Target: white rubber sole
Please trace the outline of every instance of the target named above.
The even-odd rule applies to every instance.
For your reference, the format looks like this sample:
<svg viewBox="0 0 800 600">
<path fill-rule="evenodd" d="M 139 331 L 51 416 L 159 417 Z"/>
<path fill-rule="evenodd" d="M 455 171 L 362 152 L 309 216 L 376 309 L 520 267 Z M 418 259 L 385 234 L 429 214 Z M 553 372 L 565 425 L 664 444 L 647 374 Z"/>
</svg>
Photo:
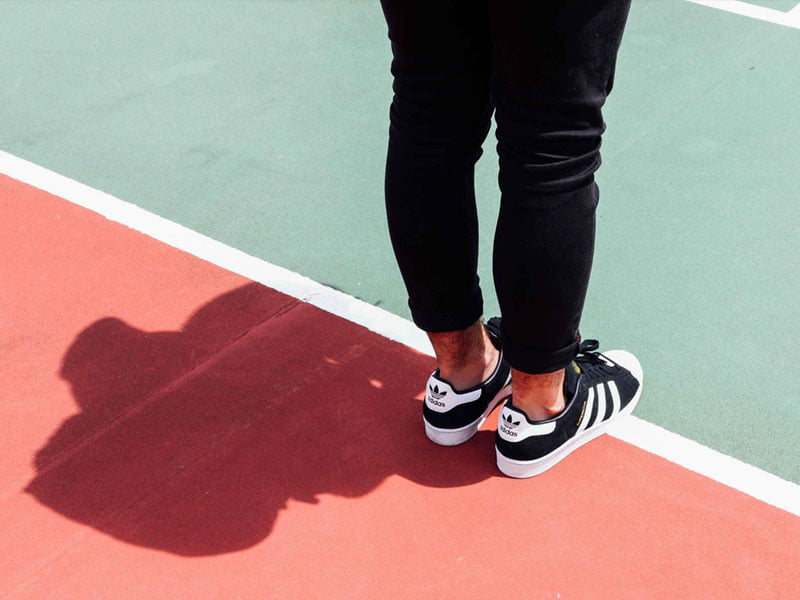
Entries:
<svg viewBox="0 0 800 600">
<path fill-rule="evenodd" d="M 618 350 L 601 353 L 630 371 L 639 382 L 639 388 L 633 398 L 625 408 L 612 418 L 573 437 L 548 455 L 529 461 L 523 461 L 507 458 L 496 449 L 497 468 L 504 474 L 513 478 L 528 478 L 541 474 L 554 466 L 574 451 L 605 433 L 611 423 L 632 413 L 639 400 L 643 386 L 643 372 L 639 362 L 634 355 L 626 351 Z"/>
<path fill-rule="evenodd" d="M 486 409 L 480 417 L 473 422 L 463 427 L 456 429 L 444 429 L 435 427 L 431 425 L 423 419 L 425 428 L 425 433 L 429 440 L 441 446 L 454 446 L 459 445 L 467 441 L 476 434 L 481 426 L 496 407 L 501 402 L 511 395 L 511 383 L 509 382 L 503 387 L 488 405 Z"/>
</svg>

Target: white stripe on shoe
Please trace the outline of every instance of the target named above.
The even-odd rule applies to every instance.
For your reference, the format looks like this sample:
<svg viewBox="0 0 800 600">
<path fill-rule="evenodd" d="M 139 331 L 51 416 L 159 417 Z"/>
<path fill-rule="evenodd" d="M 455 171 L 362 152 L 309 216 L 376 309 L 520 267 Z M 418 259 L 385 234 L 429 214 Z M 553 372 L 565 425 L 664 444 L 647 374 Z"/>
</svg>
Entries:
<svg viewBox="0 0 800 600">
<path fill-rule="evenodd" d="M 620 412 L 621 408 L 621 400 L 618 389 L 614 381 L 608 381 L 607 385 L 609 389 L 612 401 L 613 406 L 612 413 L 610 418 L 613 418 L 616 414 Z"/>
</svg>

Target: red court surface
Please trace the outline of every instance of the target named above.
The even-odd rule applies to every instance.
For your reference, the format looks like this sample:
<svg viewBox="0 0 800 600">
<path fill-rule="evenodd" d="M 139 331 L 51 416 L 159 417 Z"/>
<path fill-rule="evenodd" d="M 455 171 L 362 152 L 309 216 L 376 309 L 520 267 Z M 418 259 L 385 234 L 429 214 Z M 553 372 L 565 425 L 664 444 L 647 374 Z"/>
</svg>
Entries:
<svg viewBox="0 0 800 600">
<path fill-rule="evenodd" d="M 225 271 L 70 203 L 0 176 L 1 305 L 0 502 L 0 598 L 590 598 L 800 598 L 800 522 L 798 518 L 606 435 L 544 475 L 524 482 L 503 478 L 494 467 L 492 422 L 464 447 L 440 448 L 425 440 L 419 406 L 432 359 L 316 308 Z"/>
</svg>

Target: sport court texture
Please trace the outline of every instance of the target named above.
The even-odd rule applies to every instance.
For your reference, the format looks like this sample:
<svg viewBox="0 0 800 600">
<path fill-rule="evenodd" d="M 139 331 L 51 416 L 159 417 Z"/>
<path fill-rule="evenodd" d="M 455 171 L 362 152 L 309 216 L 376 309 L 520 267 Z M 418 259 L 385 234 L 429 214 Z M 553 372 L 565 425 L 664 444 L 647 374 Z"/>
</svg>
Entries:
<svg viewBox="0 0 800 600">
<path fill-rule="evenodd" d="M 606 437 L 544 476 L 528 482 L 507 481 L 494 471 L 489 430 L 461 449 L 440 449 L 424 441 L 418 407 L 431 360 L 335 317 L 232 275 L 27 186 L 2 177 L 2 321 L 4 391 L 0 503 L 0 597 L 500 597 L 559 598 L 798 597 L 799 519 Z M 195 5 L 8 4 L 0 47 L 6 57 L 0 147 L 159 213 L 250 252 L 403 314 L 403 300 L 381 224 L 380 186 L 388 85 L 386 41 L 376 4 L 304 2 Z M 637 415 L 797 482 L 798 404 L 780 401 L 794 385 L 790 343 L 796 332 L 797 253 L 796 154 L 800 136 L 793 114 L 799 32 L 680 2 L 634 2 L 609 119 L 599 257 L 583 332 L 609 346 L 628 346 L 643 356 L 648 385 Z M 487 224 L 496 208 L 491 161 L 484 160 L 479 186 Z M 752 403 L 771 403 L 767 412 L 748 417 Z M 534 587 L 517 587 L 522 572 L 530 572 Z"/>
</svg>

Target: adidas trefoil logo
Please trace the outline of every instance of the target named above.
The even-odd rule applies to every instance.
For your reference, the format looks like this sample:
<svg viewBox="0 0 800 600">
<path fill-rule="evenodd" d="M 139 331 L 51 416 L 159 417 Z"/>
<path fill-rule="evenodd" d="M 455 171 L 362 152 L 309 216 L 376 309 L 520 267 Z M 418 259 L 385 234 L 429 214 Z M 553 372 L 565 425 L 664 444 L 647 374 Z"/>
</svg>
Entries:
<svg viewBox="0 0 800 600">
<path fill-rule="evenodd" d="M 438 400 L 447 395 L 447 391 L 443 389 L 444 390 L 440 391 L 437 384 L 433 386 L 429 386 L 429 390 L 432 397 Z"/>
<path fill-rule="evenodd" d="M 444 390 L 439 391 L 438 385 L 429 385 L 428 394 L 427 398 L 430 404 L 441 407 L 445 407 L 445 403 L 440 400 L 447 395 L 447 391 L 443 389 Z"/>
<path fill-rule="evenodd" d="M 513 430 L 520 425 L 520 421 L 514 421 L 511 413 L 501 416 L 500 423 L 500 431 L 504 434 L 510 437 L 517 437 L 518 433 Z"/>
<path fill-rule="evenodd" d="M 503 417 L 504 424 L 503 422 L 503 424 L 510 429 L 513 429 L 520 425 L 520 421 L 513 421 L 513 417 L 510 413 Z"/>
</svg>

